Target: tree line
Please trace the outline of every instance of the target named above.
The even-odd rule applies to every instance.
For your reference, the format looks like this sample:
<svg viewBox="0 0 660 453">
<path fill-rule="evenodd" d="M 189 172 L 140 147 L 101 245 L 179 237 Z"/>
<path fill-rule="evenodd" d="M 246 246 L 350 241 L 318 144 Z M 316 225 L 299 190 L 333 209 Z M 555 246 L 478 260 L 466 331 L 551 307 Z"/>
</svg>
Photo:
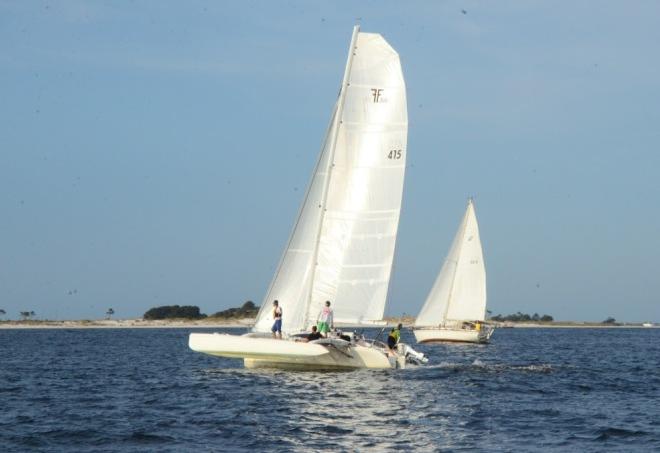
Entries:
<svg viewBox="0 0 660 453">
<path fill-rule="evenodd" d="M 213 318 L 232 319 L 253 318 L 257 316 L 260 307 L 255 305 L 252 301 L 246 301 L 241 307 L 231 308 L 217 312 L 209 316 L 201 312 L 198 306 L 185 305 L 183 306 L 177 305 L 161 306 L 152 308 L 145 312 L 143 316 L 144 320 L 157 320 L 178 318 L 189 319 L 201 319 L 209 317 Z M 19 311 L 21 320 L 25 321 L 35 318 L 36 314 L 34 311 Z M 105 313 L 107 319 L 111 319 L 115 312 L 114 308 L 109 308 Z M 0 317 L 6 316 L 6 310 L 0 308 Z"/>
<path fill-rule="evenodd" d="M 233 308 L 216 312 L 210 316 L 201 312 L 199 306 L 185 306 L 173 305 L 154 307 L 145 312 L 143 316 L 144 320 L 156 320 L 181 318 L 186 319 L 203 319 L 209 317 L 213 318 L 230 319 L 253 318 L 257 316 L 259 309 L 252 301 L 246 301 L 241 307 Z"/>
<path fill-rule="evenodd" d="M 34 318 L 36 315 L 35 311 L 20 311 L 19 314 L 21 318 L 21 320 L 28 320 Z M 115 313 L 114 309 L 113 308 L 109 308 L 106 312 L 106 319 L 110 319 Z M 0 317 L 4 317 L 7 313 L 5 309 L 0 309 Z"/>
<path fill-rule="evenodd" d="M 503 322 L 507 321 L 512 322 L 551 322 L 555 319 L 551 316 L 546 314 L 542 315 L 535 313 L 530 316 L 529 314 L 518 312 L 517 313 L 504 316 L 500 314 L 488 318 L 493 321 Z"/>
</svg>

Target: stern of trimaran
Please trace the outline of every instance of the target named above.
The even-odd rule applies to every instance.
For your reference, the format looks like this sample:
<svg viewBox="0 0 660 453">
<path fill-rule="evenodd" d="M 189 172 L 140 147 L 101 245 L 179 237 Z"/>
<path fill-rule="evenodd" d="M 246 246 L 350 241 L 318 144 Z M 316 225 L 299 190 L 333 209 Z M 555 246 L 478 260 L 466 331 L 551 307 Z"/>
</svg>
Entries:
<svg viewBox="0 0 660 453">
<path fill-rule="evenodd" d="M 380 343 L 329 339 L 308 343 L 295 341 L 295 334 L 309 330 L 325 301 L 332 301 L 335 323 L 369 324 L 382 319 L 387 297 L 400 213 L 405 169 L 408 126 L 405 83 L 398 54 L 380 34 L 362 33 L 356 25 L 353 32 L 341 87 L 319 157 L 298 216 L 272 282 L 263 301 L 252 332 L 242 336 L 219 334 L 190 334 L 189 347 L 196 351 L 217 356 L 243 358 L 247 367 L 269 366 L 295 368 L 389 368 L 402 364 L 401 354 L 389 354 Z M 277 299 L 283 312 L 283 340 L 269 338 L 273 320 L 271 303 Z"/>
</svg>

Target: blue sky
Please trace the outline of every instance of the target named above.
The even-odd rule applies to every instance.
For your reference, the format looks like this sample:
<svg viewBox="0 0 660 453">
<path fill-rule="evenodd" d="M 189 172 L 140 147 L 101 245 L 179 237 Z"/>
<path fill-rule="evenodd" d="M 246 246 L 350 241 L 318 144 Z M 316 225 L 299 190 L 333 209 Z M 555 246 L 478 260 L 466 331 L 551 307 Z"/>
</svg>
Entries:
<svg viewBox="0 0 660 453">
<path fill-rule="evenodd" d="M 489 308 L 496 313 L 549 313 L 557 319 L 660 321 L 660 208 L 660 153 L 660 5 L 656 2 L 413 2 L 38 2 L 0 1 L 0 306 L 14 319 L 22 309 L 50 319 L 101 317 L 109 306 L 121 317 L 137 317 L 156 304 L 194 304 L 208 313 L 262 298 L 284 246 L 314 164 L 340 83 L 352 26 L 358 19 L 364 31 L 382 33 L 401 55 L 408 88 L 410 130 L 404 202 L 388 314 L 416 313 L 426 297 L 458 226 L 468 196 L 475 196 L 488 274 Z"/>
</svg>

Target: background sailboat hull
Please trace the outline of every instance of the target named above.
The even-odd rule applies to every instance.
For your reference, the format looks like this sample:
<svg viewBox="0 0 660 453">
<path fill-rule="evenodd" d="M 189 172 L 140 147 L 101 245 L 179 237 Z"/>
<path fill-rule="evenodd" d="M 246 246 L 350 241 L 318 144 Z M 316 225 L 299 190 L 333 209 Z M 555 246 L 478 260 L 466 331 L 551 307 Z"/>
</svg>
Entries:
<svg viewBox="0 0 660 453">
<path fill-rule="evenodd" d="M 493 330 L 480 330 L 482 331 L 459 329 L 450 329 L 433 328 L 429 329 L 415 329 L 414 334 L 418 343 L 443 342 L 455 342 L 478 343 L 488 343 L 488 342 Z"/>
</svg>

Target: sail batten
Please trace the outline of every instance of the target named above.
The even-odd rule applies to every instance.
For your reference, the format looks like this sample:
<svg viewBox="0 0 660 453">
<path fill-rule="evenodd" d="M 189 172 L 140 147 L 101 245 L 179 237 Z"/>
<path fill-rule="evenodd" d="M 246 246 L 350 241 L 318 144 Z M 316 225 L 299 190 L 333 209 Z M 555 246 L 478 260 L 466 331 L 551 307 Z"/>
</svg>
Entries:
<svg viewBox="0 0 660 453">
<path fill-rule="evenodd" d="M 407 149 L 407 112 L 404 82 L 398 55 L 379 34 L 354 33 L 340 94 L 318 163 L 290 240 L 272 284 L 265 298 L 254 330 L 267 331 L 272 323 L 271 302 L 277 298 L 283 310 L 283 331 L 290 332 L 304 330 L 315 319 L 323 303 L 331 300 L 336 318 L 354 322 L 364 319 L 377 320 L 383 317 L 390 277 L 400 213 Z"/>
</svg>

